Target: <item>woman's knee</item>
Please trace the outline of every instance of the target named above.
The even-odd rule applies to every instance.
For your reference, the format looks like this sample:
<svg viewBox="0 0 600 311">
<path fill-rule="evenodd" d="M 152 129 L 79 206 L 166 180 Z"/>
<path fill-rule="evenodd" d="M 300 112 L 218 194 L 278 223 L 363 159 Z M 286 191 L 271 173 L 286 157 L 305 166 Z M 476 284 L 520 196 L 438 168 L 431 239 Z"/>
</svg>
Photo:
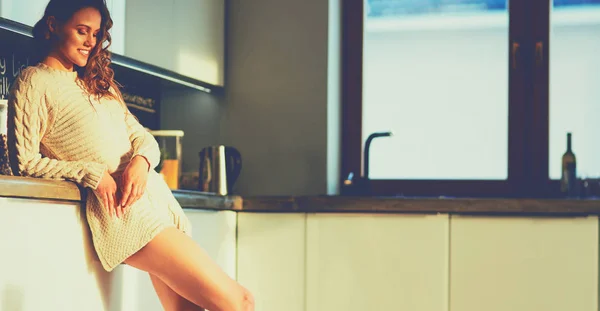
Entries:
<svg viewBox="0 0 600 311">
<path fill-rule="evenodd" d="M 245 288 L 241 287 L 243 288 L 243 301 L 242 305 L 243 305 L 242 311 L 254 311 L 255 306 L 254 297 L 250 291 Z"/>
<path fill-rule="evenodd" d="M 229 302 L 231 307 L 233 308 L 232 311 L 254 311 L 255 306 L 254 305 L 254 297 L 251 292 L 242 286 L 238 284 L 239 290 L 236 294 L 229 297 L 230 301 Z M 228 310 L 230 309 L 225 309 Z"/>
</svg>

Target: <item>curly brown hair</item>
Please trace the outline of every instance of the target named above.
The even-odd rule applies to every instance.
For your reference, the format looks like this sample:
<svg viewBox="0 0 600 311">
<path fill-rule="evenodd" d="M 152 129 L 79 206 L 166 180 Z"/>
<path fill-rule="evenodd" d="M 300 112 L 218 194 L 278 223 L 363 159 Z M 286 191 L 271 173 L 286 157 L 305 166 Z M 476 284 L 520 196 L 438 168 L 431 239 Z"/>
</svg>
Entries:
<svg viewBox="0 0 600 311">
<path fill-rule="evenodd" d="M 43 59 L 50 52 L 56 39 L 48 27 L 48 18 L 53 16 L 56 21 L 63 24 L 67 22 L 75 13 L 84 8 L 95 8 L 101 13 L 101 26 L 97 36 L 97 43 L 90 53 L 88 61 L 85 67 L 81 67 L 75 66 L 78 75 L 89 94 L 101 98 L 106 96 L 118 100 L 124 107 L 127 111 L 118 83 L 114 79 L 114 72 L 110 67 L 111 61 L 109 48 L 111 44 L 111 37 L 109 31 L 113 27 L 113 22 L 106 4 L 105 0 L 50 0 L 45 10 L 44 16 L 36 23 L 33 29 L 33 34 L 39 59 Z"/>
</svg>

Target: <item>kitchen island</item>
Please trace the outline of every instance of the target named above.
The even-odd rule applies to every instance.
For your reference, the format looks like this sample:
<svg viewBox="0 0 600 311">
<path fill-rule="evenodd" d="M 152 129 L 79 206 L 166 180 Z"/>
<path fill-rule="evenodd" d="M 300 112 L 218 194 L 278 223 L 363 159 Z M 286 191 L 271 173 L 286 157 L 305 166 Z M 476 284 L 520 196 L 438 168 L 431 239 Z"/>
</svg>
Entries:
<svg viewBox="0 0 600 311">
<path fill-rule="evenodd" d="M 54 310 L 68 311 L 72 310 L 101 311 L 158 311 L 162 308 L 147 274 L 127 265 L 120 265 L 109 274 L 105 271 L 96 257 L 85 215 L 85 191 L 72 182 L 8 176 L 0 176 L 0 310 L 15 311 Z M 175 195 L 183 206 L 198 206 L 203 208 L 183 208 L 193 227 L 192 238 L 203 247 L 212 258 L 232 277 L 236 278 L 236 211 L 241 204 L 240 198 L 235 196 L 223 197 L 191 191 L 174 191 Z"/>
<path fill-rule="evenodd" d="M 598 310 L 599 222 L 600 200 L 418 198 L 314 196 L 259 197 L 219 196 L 192 191 L 173 191 L 194 226 L 193 236 L 224 269 L 255 293 L 257 311 L 402 310 L 524 310 Z M 84 216 L 84 200 L 82 190 L 71 182 L 0 176 L 0 299 L 3 309 L 21 311 L 53 308 L 63 310 L 161 310 L 147 276 L 123 264 L 112 273 L 105 273 L 93 255 Z"/>
</svg>

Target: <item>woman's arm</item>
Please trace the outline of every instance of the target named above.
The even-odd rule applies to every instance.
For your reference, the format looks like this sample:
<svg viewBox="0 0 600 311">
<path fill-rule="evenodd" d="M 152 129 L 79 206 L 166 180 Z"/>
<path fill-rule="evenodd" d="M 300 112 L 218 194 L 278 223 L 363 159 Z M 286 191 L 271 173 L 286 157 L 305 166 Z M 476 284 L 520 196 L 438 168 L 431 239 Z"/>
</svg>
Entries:
<svg viewBox="0 0 600 311">
<path fill-rule="evenodd" d="M 133 151 L 132 159 L 138 155 L 143 157 L 149 165 L 149 169 L 154 169 L 160 163 L 160 150 L 157 142 L 153 135 L 148 132 L 129 111 L 126 111 L 126 121 L 129 137 L 132 145 Z"/>
<path fill-rule="evenodd" d="M 155 139 L 137 120 L 129 111 L 126 111 L 126 123 L 129 136 L 133 150 L 133 155 L 121 178 L 120 187 L 122 193 L 120 205 L 123 209 L 122 214 L 127 209 L 143 195 L 146 190 L 148 172 L 156 167 L 160 160 L 160 151 L 157 143 Z"/>
<path fill-rule="evenodd" d="M 64 161 L 43 157 L 40 153 L 40 143 L 48 125 L 49 113 L 47 96 L 39 91 L 29 80 L 19 79 L 15 81 L 9 97 L 8 108 L 8 129 L 9 151 L 12 169 L 16 175 L 46 178 L 51 179 L 65 179 L 73 181 L 92 189 L 96 189 L 106 170 L 106 165 L 97 162 L 77 161 Z"/>
</svg>

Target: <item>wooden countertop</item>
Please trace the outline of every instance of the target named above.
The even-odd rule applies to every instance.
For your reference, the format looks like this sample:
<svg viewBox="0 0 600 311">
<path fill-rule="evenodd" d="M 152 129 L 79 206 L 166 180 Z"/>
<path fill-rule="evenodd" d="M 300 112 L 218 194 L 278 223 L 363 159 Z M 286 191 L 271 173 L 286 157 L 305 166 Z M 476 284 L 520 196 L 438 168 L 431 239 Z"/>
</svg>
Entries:
<svg viewBox="0 0 600 311">
<path fill-rule="evenodd" d="M 74 182 L 53 180 L 37 178 L 10 176 L 0 175 L 0 197 L 14 197 L 34 199 L 38 199 L 83 202 L 85 199 L 85 191 Z M 242 206 L 242 198 L 238 196 L 221 196 L 213 194 L 196 191 L 178 190 L 174 190 L 173 194 L 183 208 L 200 209 L 225 210 L 241 210 Z"/>
<path fill-rule="evenodd" d="M 337 196 L 283 196 L 279 197 L 244 197 L 241 212 L 284 212 L 330 213 L 439 213 L 485 215 L 536 215 L 559 216 L 600 215 L 600 199 L 564 199 L 541 199 L 471 198 L 416 198 L 394 197 L 359 197 Z"/>
<path fill-rule="evenodd" d="M 39 199 L 57 200 L 66 201 L 81 201 L 84 199 L 82 190 L 75 183 L 67 181 L 62 181 L 38 178 L 12 176 L 0 175 L 0 197 L 15 197 Z"/>
<path fill-rule="evenodd" d="M 196 191 L 182 190 L 173 190 L 172 192 L 182 208 L 199 209 L 224 210 L 233 210 L 237 211 L 242 209 L 243 203 L 242 197 L 234 195 L 228 196 L 222 196 L 214 194 Z"/>
<path fill-rule="evenodd" d="M 517 199 L 497 198 L 426 198 L 380 197 L 320 196 L 256 196 L 242 197 L 234 195 L 228 196 L 222 196 L 197 191 L 179 190 L 174 190 L 173 194 L 183 208 L 194 209 L 227 210 L 242 212 L 289 213 L 440 213 L 486 215 L 532 215 L 563 216 L 600 215 L 600 199 L 587 199 L 575 200 L 521 198 Z M 14 197 L 68 201 L 84 201 L 84 191 L 73 182 L 24 177 L 4 176 L 0 175 L 0 197 Z"/>
</svg>

